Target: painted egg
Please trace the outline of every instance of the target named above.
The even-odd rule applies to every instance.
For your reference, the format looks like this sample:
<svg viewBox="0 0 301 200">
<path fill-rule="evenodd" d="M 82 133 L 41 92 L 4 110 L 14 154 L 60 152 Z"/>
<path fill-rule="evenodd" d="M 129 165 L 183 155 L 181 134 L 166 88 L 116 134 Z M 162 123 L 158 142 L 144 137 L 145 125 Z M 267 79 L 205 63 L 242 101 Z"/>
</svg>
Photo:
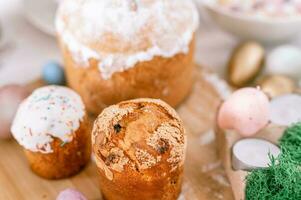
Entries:
<svg viewBox="0 0 301 200">
<path fill-rule="evenodd" d="M 269 53 L 267 57 L 266 68 L 266 73 L 269 74 L 280 74 L 289 76 L 296 79 L 300 79 L 301 77 L 301 49 L 298 48 L 294 46 L 286 45 L 285 46 L 281 46 L 275 49 L 271 52 Z"/>
<path fill-rule="evenodd" d="M 259 83 L 261 90 L 273 98 L 279 96 L 286 94 L 291 93 L 296 89 L 296 85 L 295 81 L 288 77 L 283 75 L 271 75 L 263 78 Z"/>
<path fill-rule="evenodd" d="M 276 124 L 282 126 L 289 126 L 294 123 L 301 122 L 301 96 L 297 94 L 289 94 L 281 96 L 280 96 L 276 98 L 271 101 L 270 110 L 270 119 L 273 124 Z"/>
<path fill-rule="evenodd" d="M 250 81 L 254 80 L 260 71 L 262 69 L 264 60 L 265 52 L 264 48 L 259 44 L 255 42 L 247 42 L 238 47 L 233 53 L 230 59 L 228 66 L 228 77 L 229 81 L 233 86 L 240 87 L 244 86 L 249 83 L 250 83 Z"/>
<path fill-rule="evenodd" d="M 232 165 L 235 170 L 245 170 L 249 171 L 255 169 L 268 167 L 270 164 L 270 156 L 278 157 L 280 153 L 280 151 L 279 147 L 272 143 L 266 140 L 255 138 L 248 138 L 240 140 L 233 145 L 232 152 Z"/>
<path fill-rule="evenodd" d="M 53 85 L 64 85 L 65 83 L 65 75 L 64 70 L 58 63 L 54 62 L 50 62 L 43 66 L 42 77 L 44 81 L 48 84 Z"/>
<path fill-rule="evenodd" d="M 257 89 L 253 88 L 243 88 L 233 93 L 222 105 L 219 111 L 218 116 L 218 124 L 221 128 L 226 129 L 231 129 L 236 131 L 240 134 L 245 137 L 251 136 L 255 134 L 260 130 L 266 126 L 269 120 L 269 102 L 268 98 L 265 93 Z"/>
<path fill-rule="evenodd" d="M 0 88 L 0 120 L 1 124 L 0 129 L 0 139 L 6 139 L 11 137 L 10 128 L 12 122 L 19 105 L 22 101 L 24 99 L 29 95 L 29 92 L 24 87 L 17 85 L 7 85 Z"/>
<path fill-rule="evenodd" d="M 87 200 L 87 199 L 82 193 L 77 190 L 69 188 L 67 189 L 66 189 L 60 192 L 56 199 L 57 200 Z"/>
</svg>

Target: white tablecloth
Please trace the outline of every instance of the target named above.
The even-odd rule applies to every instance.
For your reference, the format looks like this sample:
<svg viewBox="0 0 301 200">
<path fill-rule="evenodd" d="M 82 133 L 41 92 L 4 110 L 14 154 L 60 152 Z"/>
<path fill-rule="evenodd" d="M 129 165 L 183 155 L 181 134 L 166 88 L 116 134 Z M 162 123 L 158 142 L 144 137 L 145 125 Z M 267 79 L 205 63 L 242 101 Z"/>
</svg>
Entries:
<svg viewBox="0 0 301 200">
<path fill-rule="evenodd" d="M 0 85 L 11 83 L 18 83 L 22 84 L 38 78 L 41 72 L 41 68 L 43 64 L 50 60 L 56 60 L 60 61 L 61 59 L 56 40 L 54 38 L 43 33 L 34 27 L 26 20 L 22 5 L 22 0 L 0 0 L 0 20 L 4 27 L 4 32 L 9 38 L 9 45 L 3 50 L 0 49 Z M 214 26 L 205 13 L 201 13 L 201 22 L 197 37 L 197 47 L 196 58 L 197 62 L 203 66 L 212 68 L 215 71 L 222 75 L 224 74 L 225 66 L 228 57 L 233 47 L 237 44 L 238 40 L 228 34 L 223 32 Z"/>
</svg>

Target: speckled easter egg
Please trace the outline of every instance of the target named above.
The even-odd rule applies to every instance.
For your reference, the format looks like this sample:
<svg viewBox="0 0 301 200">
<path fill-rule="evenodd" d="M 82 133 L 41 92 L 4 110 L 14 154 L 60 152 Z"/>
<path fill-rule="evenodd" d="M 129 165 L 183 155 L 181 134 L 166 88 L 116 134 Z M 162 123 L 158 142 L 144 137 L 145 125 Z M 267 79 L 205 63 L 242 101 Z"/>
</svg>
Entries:
<svg viewBox="0 0 301 200">
<path fill-rule="evenodd" d="M 60 192 L 56 199 L 57 200 L 87 200 L 87 199 L 82 193 L 77 190 L 69 188 L 67 189 L 66 189 Z"/>
<path fill-rule="evenodd" d="M 245 137 L 251 136 L 255 134 L 264 127 L 266 126 L 269 120 L 269 100 L 267 96 L 261 91 L 257 89 L 253 88 L 243 88 L 233 93 L 222 105 L 219 111 L 218 116 L 218 124 L 221 128 L 226 129 L 231 129 L 236 131 L 240 134 Z"/>
<path fill-rule="evenodd" d="M 266 73 L 269 74 L 279 74 L 286 75 L 292 77 L 296 79 L 300 79 L 301 77 L 301 49 L 294 46 L 289 45 L 285 45 L 277 48 L 270 52 L 267 57 L 266 66 Z"/>
<path fill-rule="evenodd" d="M 293 92 L 296 88 L 296 84 L 294 80 L 286 76 L 282 75 L 268 75 L 270 76 L 265 76 L 259 83 L 261 90 L 263 91 L 271 97 L 273 98 L 284 94 L 288 94 Z"/>
<path fill-rule="evenodd" d="M 246 85 L 256 78 L 256 77 L 263 67 L 265 52 L 264 48 L 258 43 L 256 42 L 246 42 L 237 47 L 233 53 L 229 61 L 228 68 L 228 79 L 230 83 L 234 86 L 239 87 L 245 86 Z"/>
<path fill-rule="evenodd" d="M 11 124 L 19 105 L 22 101 L 24 99 L 28 96 L 29 92 L 25 89 L 25 87 L 17 85 L 7 85 L 0 88 L 0 120 L 1 124 L 0 129 L 0 139 L 6 139 L 11 137 L 10 128 Z"/>
<path fill-rule="evenodd" d="M 42 77 L 44 81 L 48 84 L 53 85 L 64 85 L 65 83 L 65 78 L 64 69 L 58 63 L 54 62 L 49 62 L 43 66 Z"/>
<path fill-rule="evenodd" d="M 273 99 L 271 102 L 270 109 L 270 119 L 272 123 L 277 125 L 284 126 L 289 126 L 294 123 L 301 122 L 301 96 L 298 94 L 286 94 Z"/>
</svg>

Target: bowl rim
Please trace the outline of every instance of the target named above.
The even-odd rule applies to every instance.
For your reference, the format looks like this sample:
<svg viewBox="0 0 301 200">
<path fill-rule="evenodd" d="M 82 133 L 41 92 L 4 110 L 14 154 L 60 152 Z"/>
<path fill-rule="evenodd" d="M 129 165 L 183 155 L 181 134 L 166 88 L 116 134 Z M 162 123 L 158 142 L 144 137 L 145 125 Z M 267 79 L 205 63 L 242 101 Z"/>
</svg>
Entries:
<svg viewBox="0 0 301 200">
<path fill-rule="evenodd" d="M 301 23 L 301 13 L 299 16 L 289 17 L 285 18 L 285 17 L 278 18 L 268 17 L 262 16 L 264 17 L 254 17 L 254 16 L 236 12 L 231 12 L 230 10 L 226 9 L 221 6 L 216 5 L 211 2 L 207 0 L 202 0 L 201 3 L 204 7 L 213 11 L 217 13 L 221 14 L 225 16 L 234 18 L 238 18 L 241 20 L 243 20 L 257 23 L 276 24 L 295 23 Z"/>
</svg>

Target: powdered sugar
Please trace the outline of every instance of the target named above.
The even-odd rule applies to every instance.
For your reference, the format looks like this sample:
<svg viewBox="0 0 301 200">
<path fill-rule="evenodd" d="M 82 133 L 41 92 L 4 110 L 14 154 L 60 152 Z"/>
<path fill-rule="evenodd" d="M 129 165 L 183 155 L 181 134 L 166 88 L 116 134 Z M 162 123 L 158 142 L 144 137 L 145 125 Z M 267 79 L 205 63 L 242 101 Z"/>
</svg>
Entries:
<svg viewBox="0 0 301 200">
<path fill-rule="evenodd" d="M 191 0 L 97 0 L 66 0 L 61 5 L 57 16 L 56 25 L 57 29 L 62 41 L 72 53 L 74 60 L 84 66 L 88 66 L 90 58 L 98 61 L 98 66 L 103 78 L 108 79 L 116 72 L 120 72 L 129 69 L 139 62 L 152 60 L 156 56 L 171 57 L 179 53 L 187 53 L 189 49 L 189 45 L 198 26 L 198 15 L 197 10 Z"/>
<path fill-rule="evenodd" d="M 211 143 L 215 140 L 215 133 L 213 129 L 211 129 L 206 132 L 200 135 L 199 142 L 200 145 L 202 146 L 207 145 Z"/>
<path fill-rule="evenodd" d="M 65 87 L 53 86 L 48 86 L 35 90 L 28 98 L 23 101 L 18 110 L 11 129 L 13 135 L 20 145 L 29 150 L 36 152 L 49 153 L 53 152 L 50 144 L 53 140 L 53 137 L 58 138 L 63 142 L 71 142 L 73 138 L 73 133 L 78 129 L 85 114 L 85 109 L 80 96 L 71 90 Z"/>
<path fill-rule="evenodd" d="M 222 79 L 216 74 L 212 73 L 206 73 L 206 71 L 203 75 L 203 76 L 207 82 L 208 81 L 214 87 L 222 99 L 224 100 L 231 95 L 233 91 L 226 82 Z"/>
</svg>

